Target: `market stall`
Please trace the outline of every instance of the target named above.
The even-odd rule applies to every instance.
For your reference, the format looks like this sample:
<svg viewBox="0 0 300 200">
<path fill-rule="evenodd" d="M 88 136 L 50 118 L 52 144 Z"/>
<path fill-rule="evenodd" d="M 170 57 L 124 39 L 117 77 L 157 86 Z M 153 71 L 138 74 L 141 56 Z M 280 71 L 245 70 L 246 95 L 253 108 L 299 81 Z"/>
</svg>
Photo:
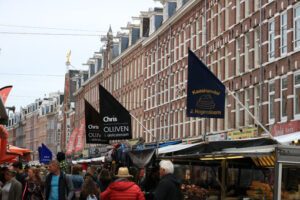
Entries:
<svg viewBox="0 0 300 200">
<path fill-rule="evenodd" d="M 182 188 L 186 199 L 226 199 L 230 200 L 247 199 L 262 199 L 279 200 L 300 199 L 300 171 L 298 168 L 300 165 L 300 148 L 293 146 L 287 146 L 279 144 L 274 140 L 266 138 L 255 138 L 253 139 L 231 141 L 222 141 L 207 143 L 200 143 L 192 147 L 177 151 L 159 155 L 159 159 L 171 159 L 175 164 L 175 172 L 183 181 Z"/>
</svg>

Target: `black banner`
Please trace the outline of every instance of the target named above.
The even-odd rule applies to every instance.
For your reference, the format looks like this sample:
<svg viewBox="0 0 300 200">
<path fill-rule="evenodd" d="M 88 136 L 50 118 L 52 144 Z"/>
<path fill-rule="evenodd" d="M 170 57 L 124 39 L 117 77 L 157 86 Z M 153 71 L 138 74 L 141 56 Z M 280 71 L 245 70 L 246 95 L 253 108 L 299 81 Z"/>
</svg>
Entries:
<svg viewBox="0 0 300 200">
<path fill-rule="evenodd" d="M 189 49 L 188 60 L 188 79 L 187 100 L 187 109 L 186 111 L 187 117 L 215 118 L 224 118 L 225 93 L 225 87 L 221 81 L 216 77 L 198 57 Z"/>
<path fill-rule="evenodd" d="M 100 106 L 100 126 L 101 132 L 108 140 L 125 139 L 130 139 L 132 138 L 131 129 L 131 117 L 129 113 L 111 94 L 103 87 L 99 84 Z"/>
<path fill-rule="evenodd" d="M 86 143 L 89 144 L 97 144 L 101 143 L 104 144 L 108 144 L 108 141 L 101 131 L 100 128 L 100 115 L 85 99 L 85 115 L 86 139 Z"/>
</svg>

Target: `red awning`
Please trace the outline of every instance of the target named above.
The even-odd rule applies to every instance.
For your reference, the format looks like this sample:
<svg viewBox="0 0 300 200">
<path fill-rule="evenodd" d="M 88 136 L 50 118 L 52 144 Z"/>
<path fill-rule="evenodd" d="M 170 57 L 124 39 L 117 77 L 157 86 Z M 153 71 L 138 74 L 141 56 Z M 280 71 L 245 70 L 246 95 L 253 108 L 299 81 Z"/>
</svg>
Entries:
<svg viewBox="0 0 300 200">
<path fill-rule="evenodd" d="M 7 142 L 8 133 L 5 128 L 1 125 L 0 126 L 0 164 L 7 162 L 11 162 L 14 159 L 20 155 L 23 160 L 30 161 L 31 159 L 31 152 L 29 149 L 25 149 L 10 145 L 9 145 L 7 149 Z"/>
<path fill-rule="evenodd" d="M 17 158 L 18 155 L 12 154 L 6 154 L 0 158 L 0 164 L 6 163 L 7 162 L 11 162 L 13 159 Z"/>
<path fill-rule="evenodd" d="M 8 149 L 7 150 L 7 154 L 15 154 L 20 155 L 22 159 L 27 161 L 31 161 L 31 150 L 27 149 L 20 148 L 12 145 L 9 145 Z"/>
</svg>

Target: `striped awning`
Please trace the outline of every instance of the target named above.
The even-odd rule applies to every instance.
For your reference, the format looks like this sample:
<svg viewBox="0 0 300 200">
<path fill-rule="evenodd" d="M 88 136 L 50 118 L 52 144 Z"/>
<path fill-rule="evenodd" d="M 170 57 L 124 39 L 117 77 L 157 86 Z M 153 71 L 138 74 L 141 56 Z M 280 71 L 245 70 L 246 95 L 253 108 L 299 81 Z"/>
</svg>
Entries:
<svg viewBox="0 0 300 200">
<path fill-rule="evenodd" d="M 254 162 L 257 167 L 274 167 L 275 163 L 275 155 L 269 155 L 271 156 L 257 157 L 252 157 L 252 161 Z"/>
</svg>

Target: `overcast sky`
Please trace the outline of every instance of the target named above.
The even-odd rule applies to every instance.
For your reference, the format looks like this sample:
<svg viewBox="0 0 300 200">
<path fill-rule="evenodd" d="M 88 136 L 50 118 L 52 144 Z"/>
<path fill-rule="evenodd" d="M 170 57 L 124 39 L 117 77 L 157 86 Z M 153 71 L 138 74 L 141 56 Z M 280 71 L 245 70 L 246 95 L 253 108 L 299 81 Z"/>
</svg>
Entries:
<svg viewBox="0 0 300 200">
<path fill-rule="evenodd" d="M 100 36 L 106 34 L 111 24 L 114 35 L 122 27 L 126 27 L 127 23 L 132 21 L 131 17 L 140 15 L 140 11 L 148 11 L 149 8 L 157 7 L 161 7 L 161 4 L 152 0 L 0 0 L 0 88 L 9 85 L 14 85 L 5 105 L 6 106 L 16 106 L 18 111 L 21 105 L 24 107 L 38 98 L 42 98 L 53 92 L 59 91 L 63 92 L 64 86 L 64 75 L 66 71 L 66 57 L 69 51 L 73 51 L 70 58 L 70 63 L 78 69 L 87 69 L 87 66 L 82 66 L 102 45 L 100 42 Z M 63 34 L 81 34 L 90 36 L 68 36 Z M 89 30 L 90 32 L 63 30 L 63 29 Z M 51 34 L 60 34 L 62 35 L 49 35 Z"/>
</svg>

